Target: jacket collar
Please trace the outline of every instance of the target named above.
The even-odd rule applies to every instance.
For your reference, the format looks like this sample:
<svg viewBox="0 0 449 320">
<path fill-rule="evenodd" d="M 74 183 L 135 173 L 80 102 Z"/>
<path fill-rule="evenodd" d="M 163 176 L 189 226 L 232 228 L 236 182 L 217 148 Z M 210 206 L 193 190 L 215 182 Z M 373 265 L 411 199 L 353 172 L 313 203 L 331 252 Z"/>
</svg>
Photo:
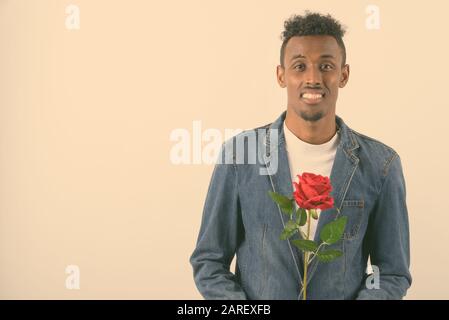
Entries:
<svg viewBox="0 0 449 320">
<path fill-rule="evenodd" d="M 353 150 L 358 149 L 359 145 L 357 141 L 354 137 L 352 132 L 348 126 L 345 123 L 342 118 L 337 115 L 335 117 L 337 127 L 340 131 L 340 143 L 338 148 L 342 148 L 349 154 L 351 154 Z M 277 149 L 281 145 L 285 144 L 285 137 L 283 128 L 283 124 L 286 116 L 286 111 L 284 111 L 274 122 L 269 125 L 269 129 L 274 129 L 278 131 L 278 137 L 277 142 L 272 143 L 270 139 L 270 132 L 269 130 L 265 138 L 265 145 L 271 150 Z"/>
</svg>

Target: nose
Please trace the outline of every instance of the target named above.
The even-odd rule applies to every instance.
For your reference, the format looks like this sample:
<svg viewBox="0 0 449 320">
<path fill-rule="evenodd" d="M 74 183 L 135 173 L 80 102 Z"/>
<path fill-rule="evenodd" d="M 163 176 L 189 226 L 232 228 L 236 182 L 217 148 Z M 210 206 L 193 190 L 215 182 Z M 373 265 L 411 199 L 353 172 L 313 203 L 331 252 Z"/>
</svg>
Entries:
<svg viewBox="0 0 449 320">
<path fill-rule="evenodd" d="M 312 67 L 313 68 L 308 68 L 306 72 L 306 82 L 307 84 L 312 86 L 321 85 L 322 83 L 322 76 L 320 71 L 318 68 Z"/>
</svg>

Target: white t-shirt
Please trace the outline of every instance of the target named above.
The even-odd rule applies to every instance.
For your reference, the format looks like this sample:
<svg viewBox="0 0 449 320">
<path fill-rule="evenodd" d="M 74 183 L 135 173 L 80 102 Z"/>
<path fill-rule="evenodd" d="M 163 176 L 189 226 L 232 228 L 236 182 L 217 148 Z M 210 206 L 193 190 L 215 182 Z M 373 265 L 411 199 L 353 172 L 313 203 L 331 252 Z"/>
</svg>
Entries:
<svg viewBox="0 0 449 320">
<path fill-rule="evenodd" d="M 292 190 L 294 191 L 293 181 L 298 182 L 299 180 L 297 176 L 305 172 L 317 174 L 324 176 L 330 177 L 331 172 L 335 156 L 340 139 L 339 131 L 327 142 L 318 145 L 314 144 L 310 144 L 301 140 L 290 131 L 284 122 L 283 127 L 289 164 L 292 181 Z M 318 221 L 312 218 L 311 220 L 310 235 L 309 239 L 313 240 L 316 232 Z M 307 224 L 301 227 L 301 229 L 307 235 Z M 317 209 L 318 216 L 321 210 Z"/>
</svg>

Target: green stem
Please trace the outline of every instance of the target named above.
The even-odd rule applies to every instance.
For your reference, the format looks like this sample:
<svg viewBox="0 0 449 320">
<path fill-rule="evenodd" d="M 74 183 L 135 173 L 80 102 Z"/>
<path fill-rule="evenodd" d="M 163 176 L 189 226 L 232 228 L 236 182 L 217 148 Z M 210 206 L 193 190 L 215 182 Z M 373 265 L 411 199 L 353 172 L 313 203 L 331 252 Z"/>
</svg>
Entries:
<svg viewBox="0 0 449 320">
<path fill-rule="evenodd" d="M 307 290 L 307 271 L 308 265 L 309 253 L 304 251 L 304 268 L 303 287 L 304 291 L 303 300 L 306 300 Z M 307 222 L 307 239 L 308 241 L 310 236 L 311 218 L 311 214 L 310 210 L 314 210 L 312 209 L 308 210 L 306 210 L 308 219 Z"/>
<path fill-rule="evenodd" d="M 310 259 L 309 264 L 310 265 L 315 257 L 316 257 L 318 253 L 322 246 L 326 245 L 326 243 L 324 242 L 320 244 L 315 252 L 313 252 L 313 257 Z"/>
</svg>

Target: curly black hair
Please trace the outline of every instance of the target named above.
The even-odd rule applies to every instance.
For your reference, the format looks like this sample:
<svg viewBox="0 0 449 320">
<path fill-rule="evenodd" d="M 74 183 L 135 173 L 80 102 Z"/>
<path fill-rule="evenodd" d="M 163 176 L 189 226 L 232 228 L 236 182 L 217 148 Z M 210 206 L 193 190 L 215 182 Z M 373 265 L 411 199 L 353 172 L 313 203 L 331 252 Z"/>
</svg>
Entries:
<svg viewBox="0 0 449 320">
<path fill-rule="evenodd" d="M 334 37 L 342 51 L 342 66 L 344 66 L 346 62 L 346 51 L 344 43 L 342 39 L 346 31 L 344 27 L 335 19 L 329 14 L 325 15 L 318 13 L 313 13 L 306 10 L 305 15 L 294 15 L 284 22 L 284 30 L 282 33 L 281 38 L 283 41 L 280 53 L 280 62 L 281 66 L 284 66 L 284 62 L 285 48 L 289 39 L 295 36 L 320 35 L 328 35 Z"/>
</svg>

